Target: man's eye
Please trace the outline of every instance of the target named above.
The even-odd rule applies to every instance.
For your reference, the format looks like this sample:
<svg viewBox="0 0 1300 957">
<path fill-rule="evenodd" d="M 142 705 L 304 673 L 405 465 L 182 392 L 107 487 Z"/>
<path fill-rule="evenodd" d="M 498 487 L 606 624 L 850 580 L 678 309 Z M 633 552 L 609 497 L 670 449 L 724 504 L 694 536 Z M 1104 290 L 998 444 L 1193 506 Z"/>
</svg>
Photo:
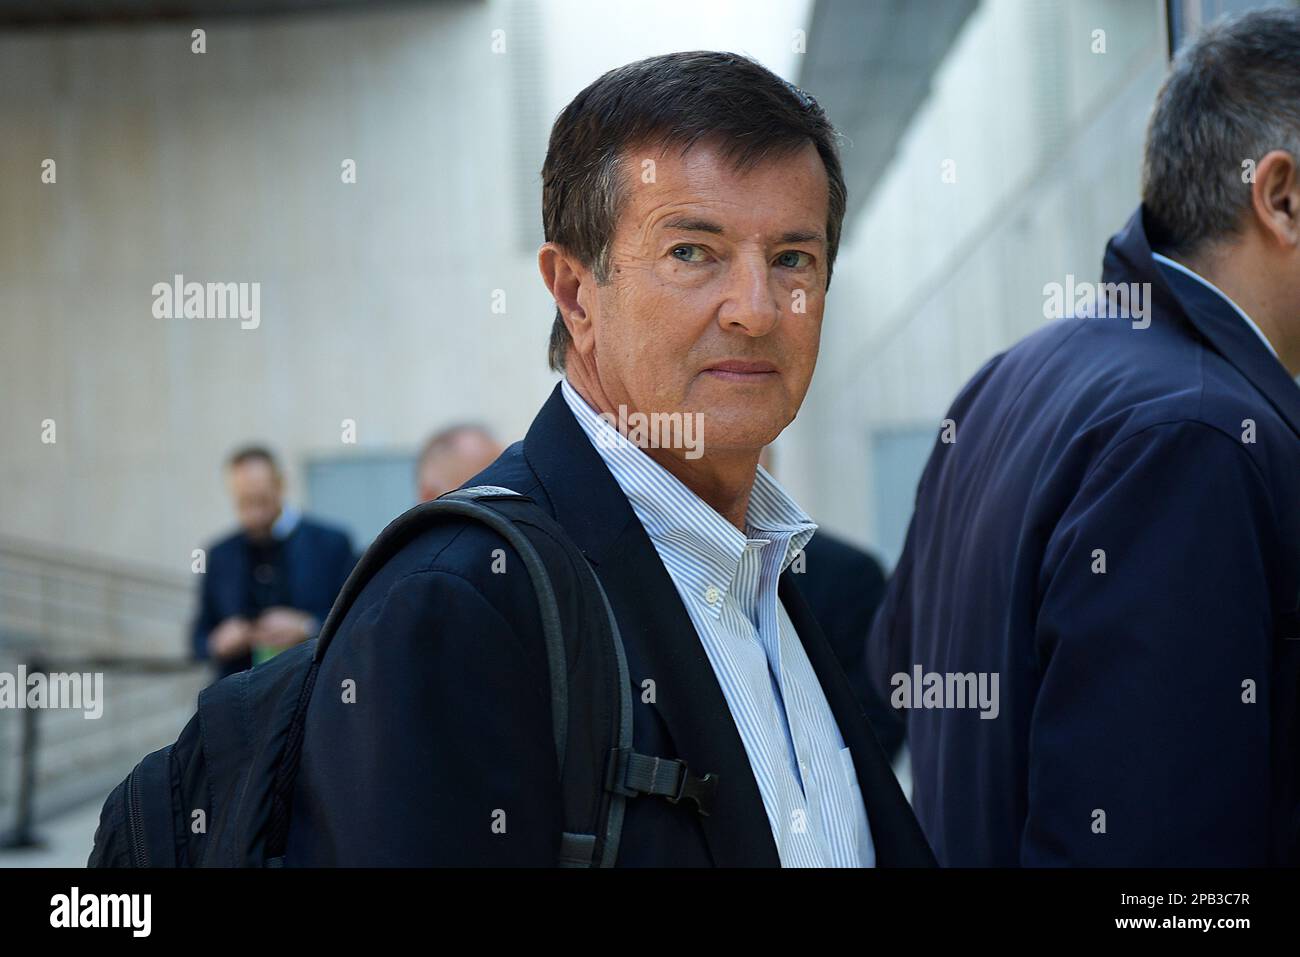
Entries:
<svg viewBox="0 0 1300 957">
<path fill-rule="evenodd" d="M 697 262 L 702 261 L 703 251 L 700 247 L 689 244 L 684 244 L 672 248 L 672 255 L 680 261 L 687 262 Z M 686 256 L 680 255 L 681 251 L 686 251 Z"/>
<path fill-rule="evenodd" d="M 778 256 L 778 263 L 783 266 L 790 268 L 803 268 L 810 264 L 811 260 L 811 255 L 805 252 L 792 250 L 784 252 Z"/>
</svg>

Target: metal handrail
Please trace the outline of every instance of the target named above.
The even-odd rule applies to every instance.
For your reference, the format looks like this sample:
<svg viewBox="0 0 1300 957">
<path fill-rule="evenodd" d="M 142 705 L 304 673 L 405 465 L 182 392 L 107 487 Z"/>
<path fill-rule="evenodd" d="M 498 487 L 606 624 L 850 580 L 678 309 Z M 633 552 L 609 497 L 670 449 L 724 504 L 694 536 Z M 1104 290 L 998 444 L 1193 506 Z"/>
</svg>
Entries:
<svg viewBox="0 0 1300 957">
<path fill-rule="evenodd" d="M 14 663 L 26 664 L 27 674 L 96 671 L 175 674 L 203 666 L 181 655 L 196 589 L 195 576 L 65 549 L 12 536 L 0 536 L 0 653 Z M 39 842 L 33 827 L 41 742 L 40 709 L 22 708 L 14 825 L 0 842 L 0 847 L 30 847 Z M 175 655 L 155 653 L 175 648 Z"/>
<path fill-rule="evenodd" d="M 45 651 L 67 649 L 79 656 L 103 652 L 116 658 L 146 651 L 181 650 L 173 640 L 186 633 L 197 589 L 195 576 L 151 570 L 0 535 L 0 651 L 8 644 L 12 653 L 21 655 L 37 644 Z M 94 648 L 87 647 L 93 636 Z"/>
<path fill-rule="evenodd" d="M 159 587 L 188 587 L 189 583 L 185 574 L 136 562 L 125 562 L 88 552 L 81 552 L 11 535 L 0 535 L 0 556 L 10 555 L 24 561 L 33 561 L 63 569 L 80 571 L 118 580 Z"/>
<path fill-rule="evenodd" d="M 41 847 L 43 843 L 35 830 L 36 773 L 40 743 L 38 716 L 43 708 L 23 708 L 20 738 L 18 786 L 13 824 L 10 830 L 0 835 L 0 851 Z M 113 656 L 103 655 L 58 657 L 32 654 L 22 662 L 28 675 L 113 670 L 149 674 L 171 674 L 198 670 L 208 663 L 184 658 L 157 656 Z"/>
</svg>

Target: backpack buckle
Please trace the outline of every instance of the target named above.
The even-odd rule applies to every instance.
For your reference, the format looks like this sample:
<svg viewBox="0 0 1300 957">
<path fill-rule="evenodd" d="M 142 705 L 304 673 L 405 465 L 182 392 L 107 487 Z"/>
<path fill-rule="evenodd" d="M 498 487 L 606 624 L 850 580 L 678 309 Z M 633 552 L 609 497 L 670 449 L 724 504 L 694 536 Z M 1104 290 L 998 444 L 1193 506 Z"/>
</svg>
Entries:
<svg viewBox="0 0 1300 957">
<path fill-rule="evenodd" d="M 719 779 L 716 773 L 707 773 L 701 776 L 692 773 L 685 761 L 642 755 L 629 748 L 611 749 L 607 766 L 605 788 L 614 793 L 629 797 L 647 794 L 665 798 L 668 802 L 675 805 L 685 800 L 693 801 L 701 815 L 707 816 L 711 813 Z"/>
<path fill-rule="evenodd" d="M 682 762 L 681 780 L 676 796 L 666 798 L 674 806 L 684 800 L 694 801 L 700 814 L 709 817 L 717 788 L 718 776 L 711 772 L 698 776 L 691 772 L 686 764 Z"/>
</svg>

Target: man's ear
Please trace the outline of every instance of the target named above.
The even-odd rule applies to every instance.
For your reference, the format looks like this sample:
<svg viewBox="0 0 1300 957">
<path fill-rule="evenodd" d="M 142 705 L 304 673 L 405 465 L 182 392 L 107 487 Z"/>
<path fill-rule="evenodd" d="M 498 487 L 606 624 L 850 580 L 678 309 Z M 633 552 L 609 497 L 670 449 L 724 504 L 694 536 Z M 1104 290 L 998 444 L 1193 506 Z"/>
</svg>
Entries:
<svg viewBox="0 0 1300 957">
<path fill-rule="evenodd" d="M 1293 248 L 1300 245 L 1300 171 L 1295 157 L 1283 150 L 1274 150 L 1266 154 L 1257 164 L 1251 199 L 1253 212 L 1261 227 L 1279 243 Z"/>
<path fill-rule="evenodd" d="M 539 248 L 538 265 L 543 279 L 552 296 L 578 351 L 583 353 L 592 335 L 590 316 L 580 300 L 585 297 L 584 284 L 589 288 L 595 282 L 592 273 L 571 254 L 554 242 L 546 242 Z"/>
</svg>

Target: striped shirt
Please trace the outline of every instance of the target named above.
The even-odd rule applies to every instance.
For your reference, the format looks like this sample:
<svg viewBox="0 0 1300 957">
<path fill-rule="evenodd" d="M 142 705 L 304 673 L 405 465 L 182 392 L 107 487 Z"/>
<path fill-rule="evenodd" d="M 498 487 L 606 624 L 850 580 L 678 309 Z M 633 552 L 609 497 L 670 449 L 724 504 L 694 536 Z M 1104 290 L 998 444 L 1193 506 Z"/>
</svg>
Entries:
<svg viewBox="0 0 1300 957">
<path fill-rule="evenodd" d="M 744 534 L 593 410 L 565 379 L 562 383 L 563 396 L 640 520 L 674 584 L 708 657 L 744 746 L 762 798 L 782 867 L 874 867 L 875 853 L 853 763 L 818 680 L 778 595 L 778 578 L 812 536 L 817 527 L 767 471 L 759 467 L 750 497 Z"/>
</svg>

